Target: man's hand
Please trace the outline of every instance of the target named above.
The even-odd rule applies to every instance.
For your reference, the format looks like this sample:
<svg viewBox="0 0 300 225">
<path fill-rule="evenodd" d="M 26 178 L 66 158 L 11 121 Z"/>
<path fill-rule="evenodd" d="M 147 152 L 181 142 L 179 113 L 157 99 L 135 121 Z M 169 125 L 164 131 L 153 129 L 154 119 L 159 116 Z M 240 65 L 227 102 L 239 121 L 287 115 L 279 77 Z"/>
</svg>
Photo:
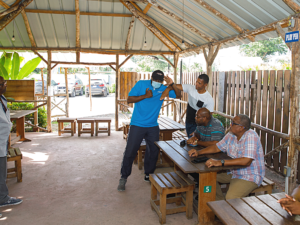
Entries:
<svg viewBox="0 0 300 225">
<path fill-rule="evenodd" d="M 145 98 L 149 98 L 153 97 L 153 96 L 151 89 L 150 91 L 148 87 L 146 90 L 145 96 L 144 94 Z"/>
<path fill-rule="evenodd" d="M 188 153 L 190 157 L 197 157 L 198 155 L 198 154 L 197 150 L 193 149 L 188 152 Z"/>
<path fill-rule="evenodd" d="M 191 144 L 196 145 L 198 140 L 198 138 L 194 136 L 192 137 L 191 138 L 187 140 L 187 144 Z"/>
<path fill-rule="evenodd" d="M 292 197 L 286 194 L 286 198 L 283 198 L 277 201 L 279 204 L 280 202 L 281 207 L 287 211 L 290 215 L 299 215 L 300 213 L 300 202 L 297 201 Z"/>
<path fill-rule="evenodd" d="M 160 100 L 164 100 L 167 96 L 168 101 L 169 99 L 169 90 L 170 92 L 169 88 L 166 88 L 163 92 L 160 98 Z"/>
<path fill-rule="evenodd" d="M 218 166 L 216 167 L 221 166 L 222 166 L 222 164 L 220 160 L 210 159 L 206 161 L 205 165 L 209 168 L 214 166 Z"/>
<path fill-rule="evenodd" d="M 167 86 L 171 85 L 173 82 L 173 81 L 170 77 L 166 76 L 165 75 L 164 79 L 166 83 Z"/>
</svg>

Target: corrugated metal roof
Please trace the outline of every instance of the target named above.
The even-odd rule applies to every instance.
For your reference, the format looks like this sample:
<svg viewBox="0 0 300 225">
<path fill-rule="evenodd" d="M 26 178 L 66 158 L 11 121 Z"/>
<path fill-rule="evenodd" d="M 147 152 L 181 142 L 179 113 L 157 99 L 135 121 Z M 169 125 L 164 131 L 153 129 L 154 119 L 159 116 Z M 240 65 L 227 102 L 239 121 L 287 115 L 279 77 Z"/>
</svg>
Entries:
<svg viewBox="0 0 300 225">
<path fill-rule="evenodd" d="M 281 0 L 205 0 L 208 4 L 229 18 L 237 24 L 244 30 L 252 30 L 276 21 L 286 18 L 295 12 Z M 124 49 L 131 17 L 94 16 L 86 15 L 80 15 L 80 43 L 82 48 L 107 49 Z M 76 40 L 75 15 L 66 15 L 38 13 L 30 13 L 26 12 L 36 45 L 42 48 L 74 48 Z M 235 35 L 240 34 L 233 27 L 193 0 L 157 0 L 157 4 L 183 19 L 202 33 L 211 38 L 218 40 Z M 186 27 L 183 28 L 182 24 L 172 17 L 159 10 L 153 5 L 147 13 L 147 14 L 180 38 L 184 37 L 185 42 L 198 46 L 210 42 L 193 31 Z M 137 19 L 135 19 L 128 50 L 171 51 L 160 40 Z M 0 47 L 31 47 L 31 46 L 22 16 L 18 15 L 14 21 L 15 23 L 14 33 L 16 41 L 12 42 L 11 38 L 13 34 L 13 22 L 0 31 Z M 80 12 L 92 12 L 121 13 L 132 14 L 120 1 L 96 1 L 79 0 Z M 34 9 L 75 11 L 75 0 L 34 0 L 26 9 Z M 248 39 L 236 40 L 224 44 L 221 48 L 250 43 Z M 261 40 L 277 37 L 277 33 L 274 31 L 258 35 L 254 39 Z M 147 4 L 139 2 L 136 4 L 143 10 Z M 8 5 L 12 5 L 16 1 L 12 0 L 4 0 Z M 147 46 L 142 45 L 146 35 Z M 182 44 L 177 40 L 173 39 L 177 45 Z M 294 2 L 300 5 L 299 0 L 294 0 Z M 5 9 L 0 5 L 0 12 Z"/>
</svg>

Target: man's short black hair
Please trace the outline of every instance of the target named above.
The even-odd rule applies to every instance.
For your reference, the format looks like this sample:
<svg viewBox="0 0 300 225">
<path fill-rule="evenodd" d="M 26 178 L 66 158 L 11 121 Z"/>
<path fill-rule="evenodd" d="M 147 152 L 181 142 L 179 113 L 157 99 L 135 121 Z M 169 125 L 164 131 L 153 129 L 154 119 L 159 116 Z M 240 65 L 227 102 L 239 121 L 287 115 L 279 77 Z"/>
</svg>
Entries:
<svg viewBox="0 0 300 225">
<path fill-rule="evenodd" d="M 198 79 L 202 79 L 204 82 L 204 83 L 208 84 L 209 82 L 209 76 L 206 74 L 202 74 L 198 76 Z"/>
<path fill-rule="evenodd" d="M 244 126 L 245 130 L 249 130 L 251 126 L 251 121 L 250 119 L 247 115 L 241 114 L 236 115 L 240 118 L 240 124 Z"/>
</svg>

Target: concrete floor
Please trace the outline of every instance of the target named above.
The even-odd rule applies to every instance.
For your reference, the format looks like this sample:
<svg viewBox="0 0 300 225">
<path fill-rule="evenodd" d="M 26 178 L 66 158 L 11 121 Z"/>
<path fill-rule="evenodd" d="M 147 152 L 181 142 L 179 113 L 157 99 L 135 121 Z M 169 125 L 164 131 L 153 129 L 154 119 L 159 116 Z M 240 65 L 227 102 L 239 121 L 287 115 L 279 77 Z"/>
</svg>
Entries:
<svg viewBox="0 0 300 225">
<path fill-rule="evenodd" d="M 1 224 L 43 225 L 50 224 L 70 224 L 75 225 L 104 224 L 115 225 L 121 224 L 130 225 L 159 225 L 158 215 L 150 208 L 150 184 L 143 181 L 144 174 L 134 164 L 131 176 L 128 179 L 125 192 L 118 192 L 117 188 L 123 151 L 126 144 L 122 137 L 122 132 L 113 131 L 110 137 L 104 134 L 97 137 L 91 137 L 86 133 L 79 138 L 76 134 L 73 138 L 68 134 L 58 137 L 57 133 L 26 133 L 26 137 L 33 141 L 13 145 L 20 148 L 23 154 L 22 166 L 23 172 L 23 183 L 17 183 L 15 178 L 9 179 L 7 183 L 11 195 L 25 200 L 21 205 L 1 208 L 0 211 L 3 215 L 0 220 Z M 172 225 L 197 224 L 197 217 L 194 212 L 192 220 L 187 220 L 184 213 L 167 215 L 167 223 Z"/>
</svg>

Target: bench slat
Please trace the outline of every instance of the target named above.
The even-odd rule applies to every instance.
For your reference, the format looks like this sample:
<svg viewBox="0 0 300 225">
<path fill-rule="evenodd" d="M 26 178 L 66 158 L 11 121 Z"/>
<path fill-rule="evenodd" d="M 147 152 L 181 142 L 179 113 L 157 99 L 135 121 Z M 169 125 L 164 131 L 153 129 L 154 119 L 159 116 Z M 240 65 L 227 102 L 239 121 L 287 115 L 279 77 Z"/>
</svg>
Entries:
<svg viewBox="0 0 300 225">
<path fill-rule="evenodd" d="M 181 171 L 176 171 L 176 172 L 184 181 L 190 185 L 194 185 L 195 184 L 194 181 L 193 181 L 189 178 Z"/>
<path fill-rule="evenodd" d="M 23 155 L 22 154 L 19 148 L 15 148 L 15 151 L 16 155 L 21 156 L 19 155 Z"/>
<path fill-rule="evenodd" d="M 265 177 L 264 176 L 263 182 L 267 183 L 269 185 L 274 185 L 274 182 Z"/>
<path fill-rule="evenodd" d="M 183 187 L 187 187 L 188 185 L 181 177 L 174 172 L 170 172 L 171 176 Z"/>
<path fill-rule="evenodd" d="M 8 152 L 11 157 L 15 157 L 16 156 L 15 151 L 13 148 L 10 148 L 8 151 Z"/>
<path fill-rule="evenodd" d="M 182 186 L 179 184 L 178 183 L 175 179 L 174 181 L 173 177 L 168 173 L 164 173 L 166 174 L 162 174 L 167 178 L 165 179 L 168 179 L 171 184 L 172 182 L 172 184 L 175 188 L 179 188 Z"/>
<path fill-rule="evenodd" d="M 159 179 L 164 183 L 167 188 L 173 188 L 173 185 L 162 175 L 164 174 L 159 174 L 161 173 L 157 174 L 156 174 Z"/>
<path fill-rule="evenodd" d="M 166 187 L 161 181 L 155 174 L 151 174 L 152 177 L 155 182 L 162 188 L 166 188 Z"/>
</svg>

